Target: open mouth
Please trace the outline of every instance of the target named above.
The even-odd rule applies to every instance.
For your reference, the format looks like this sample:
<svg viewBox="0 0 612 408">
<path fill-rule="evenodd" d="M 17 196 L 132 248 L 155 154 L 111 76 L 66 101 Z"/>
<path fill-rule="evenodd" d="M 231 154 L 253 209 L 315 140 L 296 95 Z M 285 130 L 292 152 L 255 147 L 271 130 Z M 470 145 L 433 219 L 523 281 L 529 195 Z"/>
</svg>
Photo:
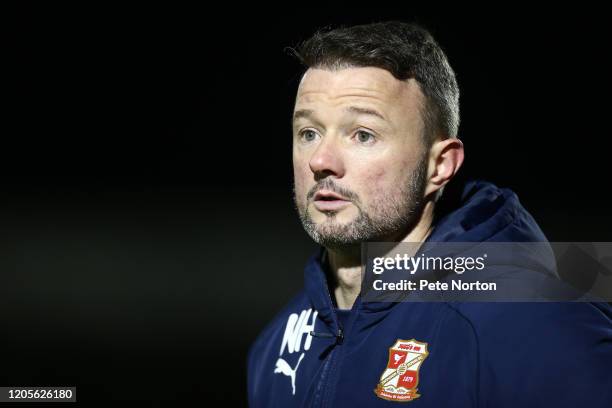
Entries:
<svg viewBox="0 0 612 408">
<path fill-rule="evenodd" d="M 315 194 L 314 199 L 314 204 L 317 209 L 321 211 L 336 211 L 341 209 L 351 204 L 351 201 L 343 196 L 332 191 L 326 190 L 320 190 Z"/>
</svg>

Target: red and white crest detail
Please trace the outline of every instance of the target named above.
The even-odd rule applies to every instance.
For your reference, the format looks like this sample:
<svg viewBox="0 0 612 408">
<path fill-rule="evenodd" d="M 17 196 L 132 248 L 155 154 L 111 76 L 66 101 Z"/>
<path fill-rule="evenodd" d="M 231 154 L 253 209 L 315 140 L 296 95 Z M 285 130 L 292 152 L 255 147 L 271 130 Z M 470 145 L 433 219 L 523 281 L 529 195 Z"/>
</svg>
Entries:
<svg viewBox="0 0 612 408">
<path fill-rule="evenodd" d="M 419 370 L 423 362 L 428 357 L 427 343 L 419 342 L 414 339 L 408 340 L 397 339 L 394 345 L 389 348 L 389 357 L 387 365 L 380 378 L 379 382 L 374 390 L 375 394 L 380 398 L 392 401 L 403 402 L 414 400 L 420 396 L 417 392 L 417 386 L 419 382 Z"/>
</svg>

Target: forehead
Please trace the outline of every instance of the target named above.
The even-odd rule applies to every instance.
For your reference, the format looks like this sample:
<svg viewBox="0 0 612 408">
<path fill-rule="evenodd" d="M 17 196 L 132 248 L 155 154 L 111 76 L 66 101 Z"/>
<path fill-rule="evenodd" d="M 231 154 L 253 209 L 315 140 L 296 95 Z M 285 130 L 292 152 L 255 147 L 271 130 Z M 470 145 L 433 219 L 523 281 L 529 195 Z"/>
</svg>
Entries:
<svg viewBox="0 0 612 408">
<path fill-rule="evenodd" d="M 311 68 L 306 71 L 299 85 L 296 100 L 296 108 L 300 106 L 315 103 L 341 104 L 347 100 L 360 99 L 377 105 L 392 111 L 402 111 L 406 113 L 406 109 L 419 108 L 422 102 L 422 95 L 418 83 L 413 79 L 401 81 L 397 79 L 389 72 L 383 69 L 374 67 L 350 67 L 339 69 L 331 69 Z"/>
</svg>

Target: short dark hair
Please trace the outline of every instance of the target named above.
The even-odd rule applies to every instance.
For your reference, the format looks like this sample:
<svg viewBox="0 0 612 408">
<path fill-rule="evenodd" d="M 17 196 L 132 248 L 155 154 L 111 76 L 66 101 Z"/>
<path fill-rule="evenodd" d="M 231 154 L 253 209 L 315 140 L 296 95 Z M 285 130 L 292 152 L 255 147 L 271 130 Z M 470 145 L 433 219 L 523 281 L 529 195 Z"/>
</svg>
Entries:
<svg viewBox="0 0 612 408">
<path fill-rule="evenodd" d="M 444 138 L 457 136 L 459 124 L 459 90 L 455 75 L 442 49 L 427 30 L 416 24 L 396 21 L 388 21 L 354 26 L 320 30 L 292 51 L 299 60 L 308 68 L 329 68 L 334 69 L 352 66 L 363 67 L 378 67 L 388 71 L 399 80 L 414 78 L 419 84 L 426 101 L 422 114 L 425 128 L 425 141 L 429 146 L 439 134 Z"/>
</svg>

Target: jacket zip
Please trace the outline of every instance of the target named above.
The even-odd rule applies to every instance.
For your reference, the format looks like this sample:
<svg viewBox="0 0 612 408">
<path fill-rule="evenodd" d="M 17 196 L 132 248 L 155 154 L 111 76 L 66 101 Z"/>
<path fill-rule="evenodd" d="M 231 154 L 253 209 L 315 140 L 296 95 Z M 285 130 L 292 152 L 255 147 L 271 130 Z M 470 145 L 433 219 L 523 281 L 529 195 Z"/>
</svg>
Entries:
<svg viewBox="0 0 612 408">
<path fill-rule="evenodd" d="M 339 374 L 338 368 L 341 366 L 346 347 L 340 347 L 336 356 L 330 363 L 328 380 L 325 382 L 323 395 L 323 399 L 321 404 L 321 408 L 332 407 L 333 400 L 335 393 L 335 388 Z M 355 301 L 348 319 L 347 322 L 346 330 L 343 330 L 338 323 L 339 329 L 339 336 L 340 342 L 335 344 L 341 346 L 346 336 L 351 330 L 357 315 L 360 303 L 360 296 L 358 296 Z"/>
<path fill-rule="evenodd" d="M 333 322 L 334 322 L 337 328 L 336 334 L 328 333 L 321 333 L 311 332 L 311 335 L 315 337 L 331 338 L 335 337 L 337 341 L 331 346 L 333 347 L 325 361 L 322 372 L 317 385 L 315 397 L 313 401 L 313 407 L 323 406 L 322 397 L 326 395 L 328 381 L 326 379 L 328 375 L 328 371 L 334 367 L 333 363 L 335 360 L 337 346 L 342 344 L 344 340 L 344 332 L 337 317 L 327 282 L 325 282 L 326 291 Z"/>
</svg>

